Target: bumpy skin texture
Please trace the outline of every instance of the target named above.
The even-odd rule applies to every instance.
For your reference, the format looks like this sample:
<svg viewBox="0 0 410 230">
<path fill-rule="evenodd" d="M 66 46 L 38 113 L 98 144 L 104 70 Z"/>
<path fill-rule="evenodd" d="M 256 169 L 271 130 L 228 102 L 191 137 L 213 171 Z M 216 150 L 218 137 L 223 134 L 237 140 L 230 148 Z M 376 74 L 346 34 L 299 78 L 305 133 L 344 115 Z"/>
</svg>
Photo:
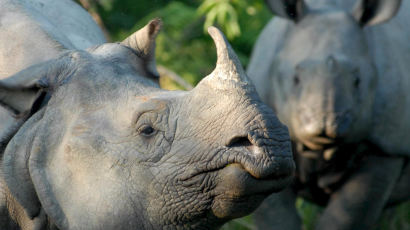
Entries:
<svg viewBox="0 0 410 230">
<path fill-rule="evenodd" d="M 290 139 L 287 129 L 276 117 L 270 108 L 261 102 L 254 87 L 243 70 L 236 55 L 220 31 L 212 27 L 209 32 L 216 44 L 218 60 L 215 70 L 191 91 L 166 91 L 158 88 L 155 66 L 155 38 L 161 26 L 160 20 L 154 20 L 120 43 L 107 43 L 84 50 L 56 47 L 58 57 L 28 67 L 0 82 L 0 104 L 15 117 L 1 137 L 0 224 L 1 229 L 167 229 L 215 229 L 230 219 L 249 214 L 271 193 L 284 189 L 291 181 L 294 169 Z"/>
<path fill-rule="evenodd" d="M 316 229 L 368 229 L 374 224 L 384 207 L 410 199 L 410 165 L 408 161 L 410 154 L 408 135 L 410 131 L 410 95 L 408 90 L 410 86 L 409 69 L 410 58 L 408 38 L 410 34 L 408 23 L 410 19 L 410 1 L 380 1 L 343 0 L 274 1 L 265 1 L 277 16 L 265 28 L 255 46 L 247 73 L 253 81 L 261 98 L 277 112 L 279 119 L 289 127 L 294 146 L 294 156 L 297 167 L 297 176 L 292 188 L 280 194 L 273 195 L 257 212 L 256 216 L 260 229 L 267 229 L 267 225 L 274 229 L 301 229 L 300 220 L 293 205 L 296 196 L 302 196 L 324 206 L 326 210 L 317 224 Z"/>
</svg>

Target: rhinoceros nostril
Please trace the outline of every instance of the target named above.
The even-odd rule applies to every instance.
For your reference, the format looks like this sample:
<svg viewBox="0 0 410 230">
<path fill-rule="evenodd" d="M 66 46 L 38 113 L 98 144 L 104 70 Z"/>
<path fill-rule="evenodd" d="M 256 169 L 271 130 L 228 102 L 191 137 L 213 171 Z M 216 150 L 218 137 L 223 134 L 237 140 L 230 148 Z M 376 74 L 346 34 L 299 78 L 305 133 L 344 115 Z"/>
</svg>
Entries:
<svg viewBox="0 0 410 230">
<path fill-rule="evenodd" d="M 249 140 L 248 137 L 240 136 L 239 137 L 235 137 L 230 140 L 227 145 L 227 147 L 247 147 L 252 146 L 252 144 Z"/>
<path fill-rule="evenodd" d="M 320 130 L 322 131 L 318 131 L 317 134 L 318 137 L 322 137 L 327 138 L 328 136 L 326 133 L 326 131 L 324 127 Z"/>
</svg>

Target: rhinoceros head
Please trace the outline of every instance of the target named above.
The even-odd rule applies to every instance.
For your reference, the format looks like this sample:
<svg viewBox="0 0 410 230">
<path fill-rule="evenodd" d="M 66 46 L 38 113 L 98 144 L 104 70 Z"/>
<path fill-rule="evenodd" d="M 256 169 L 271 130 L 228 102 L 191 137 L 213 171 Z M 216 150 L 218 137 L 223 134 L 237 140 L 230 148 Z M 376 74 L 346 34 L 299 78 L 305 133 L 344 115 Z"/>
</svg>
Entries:
<svg viewBox="0 0 410 230">
<path fill-rule="evenodd" d="M 401 0 L 369 1 L 358 1 L 355 8 L 350 11 L 330 5 L 326 8 L 310 8 L 303 0 L 287 1 L 278 1 L 274 0 L 266 2 L 277 15 L 293 21 L 286 24 L 288 28 L 283 35 L 283 43 L 279 47 L 275 56 L 270 73 L 272 90 L 269 101 L 275 108 L 281 121 L 288 125 L 292 136 L 312 149 L 321 149 L 325 146 L 337 143 L 359 141 L 366 136 L 372 121 L 372 109 L 377 81 L 377 75 L 372 55 L 369 51 L 369 45 L 364 33 L 364 26 L 374 25 L 386 21 L 395 15 L 400 5 Z"/>
<path fill-rule="evenodd" d="M 192 91 L 168 91 L 160 89 L 152 79 L 156 78 L 154 54 L 154 39 L 160 27 L 159 21 L 155 20 L 121 43 L 107 44 L 84 51 L 71 51 L 54 60 L 31 67 L 0 83 L 0 102 L 21 118 L 27 120 L 8 143 L 3 160 L 3 167 L 8 188 L 30 218 L 37 218 L 42 214 L 61 229 L 188 229 L 215 228 L 230 219 L 249 214 L 270 193 L 284 188 L 290 181 L 294 168 L 287 128 L 279 122 L 271 110 L 260 101 L 253 86 L 245 74 L 234 52 L 220 31 L 211 27 L 209 31 L 217 47 L 218 61 L 215 71 L 205 78 Z M 25 104 L 15 99 L 30 98 Z"/>
</svg>

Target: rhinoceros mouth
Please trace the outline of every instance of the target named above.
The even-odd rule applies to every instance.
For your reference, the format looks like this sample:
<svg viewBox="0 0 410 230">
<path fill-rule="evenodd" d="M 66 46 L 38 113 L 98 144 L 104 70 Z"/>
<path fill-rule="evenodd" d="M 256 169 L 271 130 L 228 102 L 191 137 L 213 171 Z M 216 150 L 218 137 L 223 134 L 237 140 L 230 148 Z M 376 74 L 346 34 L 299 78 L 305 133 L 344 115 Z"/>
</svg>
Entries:
<svg viewBox="0 0 410 230">
<path fill-rule="evenodd" d="M 292 154 L 287 155 L 285 154 L 276 154 L 273 156 L 267 157 L 266 149 L 258 147 L 252 146 L 246 146 L 244 147 L 240 147 L 226 148 L 217 150 L 214 156 L 197 165 L 184 173 L 185 174 L 178 179 L 181 181 L 188 181 L 200 175 L 212 174 L 216 173 L 218 174 L 226 168 L 232 165 L 240 165 L 243 170 L 253 178 L 260 181 L 269 181 L 280 180 L 285 178 L 292 177 L 295 169 Z"/>
<path fill-rule="evenodd" d="M 300 141 L 303 143 L 304 147 L 310 150 L 324 150 L 328 148 L 332 148 L 336 146 L 340 145 L 343 143 L 342 141 L 338 139 L 334 139 L 325 137 L 313 137 L 309 138 L 300 138 Z"/>
<path fill-rule="evenodd" d="M 220 218 L 237 218 L 248 214 L 254 210 L 269 194 L 280 191 L 290 184 L 292 180 L 292 175 L 283 175 L 260 179 L 253 177 L 241 164 L 236 163 L 230 164 L 218 171 L 218 183 L 213 191 L 215 197 L 212 206 L 212 210 L 215 215 Z"/>
<path fill-rule="evenodd" d="M 293 160 L 290 156 L 286 161 L 281 163 L 286 164 L 290 164 L 285 167 L 289 169 L 282 172 L 276 172 L 262 178 L 255 176 L 255 172 L 251 170 L 243 164 L 236 161 L 228 162 L 220 166 L 200 171 L 181 180 L 186 182 L 193 181 L 197 181 L 199 177 L 203 179 L 206 177 L 212 175 L 218 181 L 213 192 L 215 196 L 219 196 L 224 199 L 239 200 L 248 196 L 259 195 L 267 195 L 281 190 L 290 184 L 293 178 L 294 165 L 293 164 Z M 279 168 L 275 166 L 270 167 Z"/>
<path fill-rule="evenodd" d="M 241 150 L 234 148 L 218 151 L 215 155 L 218 159 L 209 159 L 203 164 L 197 165 L 190 170 L 186 170 L 185 175 L 178 178 L 180 185 L 192 188 L 193 186 L 208 194 L 212 199 L 211 209 L 213 214 L 218 218 L 225 219 L 235 218 L 247 215 L 257 208 L 262 201 L 271 193 L 280 191 L 286 187 L 292 182 L 293 174 L 295 168 L 292 156 L 281 156 L 268 160 L 259 160 L 246 148 L 241 148 Z"/>
<path fill-rule="evenodd" d="M 242 197 L 257 195 L 267 195 L 273 192 L 279 191 L 283 189 L 288 185 L 289 185 L 292 179 L 292 174 L 278 175 L 273 175 L 273 176 L 261 179 L 256 178 L 249 173 L 241 164 L 235 163 L 227 166 L 219 170 L 218 175 L 221 180 L 221 185 L 217 185 L 217 189 L 226 187 L 226 191 L 221 191 L 222 193 L 217 195 L 226 199 L 239 199 Z"/>
<path fill-rule="evenodd" d="M 186 169 L 184 176 L 179 177 L 180 185 L 190 187 L 195 186 L 207 193 L 212 197 L 212 212 L 219 218 L 234 218 L 246 215 L 255 210 L 260 203 L 270 194 L 282 190 L 292 182 L 295 166 L 291 154 L 282 153 L 272 154 L 270 147 L 260 147 L 254 146 L 243 145 L 239 146 L 218 148 L 210 157 L 200 162 L 190 169 Z"/>
</svg>

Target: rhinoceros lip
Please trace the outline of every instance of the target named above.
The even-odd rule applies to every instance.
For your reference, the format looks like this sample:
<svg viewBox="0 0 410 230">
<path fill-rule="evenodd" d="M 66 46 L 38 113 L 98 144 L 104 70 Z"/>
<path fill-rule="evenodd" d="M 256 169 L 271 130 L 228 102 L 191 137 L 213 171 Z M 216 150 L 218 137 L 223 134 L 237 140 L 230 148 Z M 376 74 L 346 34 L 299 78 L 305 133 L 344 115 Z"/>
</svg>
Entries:
<svg viewBox="0 0 410 230">
<path fill-rule="evenodd" d="M 223 166 L 196 172 L 198 173 L 193 174 L 188 177 L 180 178 L 180 181 L 188 181 L 193 178 L 199 176 L 214 173 L 218 173 L 227 167 L 229 167 L 233 165 L 240 165 L 240 166 L 242 169 L 244 171 L 254 180 L 263 182 L 285 180 L 293 177 L 293 175 L 292 174 L 282 175 L 272 175 L 268 177 L 264 178 L 259 178 L 255 177 L 252 173 L 247 171 L 240 163 L 228 163 L 224 165 Z"/>
<path fill-rule="evenodd" d="M 332 148 L 335 146 L 340 145 L 341 142 L 338 140 L 329 138 L 317 137 L 318 138 L 301 139 L 301 141 L 308 149 L 313 150 L 323 150 L 328 148 Z"/>
<path fill-rule="evenodd" d="M 180 181 L 185 181 L 188 186 L 192 185 L 190 181 L 194 181 L 199 177 L 204 177 L 212 174 L 216 176 L 220 179 L 220 183 L 216 184 L 212 192 L 216 199 L 241 203 L 246 201 L 251 197 L 259 196 L 265 198 L 271 193 L 279 191 L 283 189 L 290 184 L 293 178 L 293 174 L 286 174 L 272 175 L 263 179 L 255 177 L 248 171 L 244 168 L 242 164 L 238 163 L 228 163 L 223 166 L 198 172 L 183 179 Z M 233 178 L 222 178 L 225 170 L 235 168 L 239 175 Z M 245 180 L 239 182 L 234 186 L 225 188 L 221 185 L 225 184 L 233 179 L 237 178 L 242 176 Z M 237 188 L 241 186 L 244 187 L 235 190 L 235 187 Z"/>
<path fill-rule="evenodd" d="M 281 180 L 285 178 L 292 177 L 293 174 L 286 172 L 285 174 L 277 173 L 262 177 L 263 172 L 257 172 L 251 169 L 253 164 L 246 164 L 245 162 L 248 161 L 250 162 L 254 160 L 249 156 L 253 154 L 250 150 L 250 147 L 237 147 L 230 150 L 223 149 L 225 151 L 217 151 L 217 155 L 232 154 L 235 152 L 241 152 L 242 157 L 246 157 L 244 159 L 230 158 L 225 161 L 219 162 L 213 165 L 208 163 L 206 167 L 195 167 L 192 171 L 187 173 L 179 178 L 180 181 L 188 181 L 198 176 L 203 175 L 214 173 L 217 173 L 227 167 L 231 165 L 241 165 L 244 171 L 256 180 L 263 181 Z M 292 156 L 289 156 L 289 159 L 292 159 Z M 261 154 L 260 152 L 257 154 Z M 248 167 L 244 166 L 248 165 Z M 273 165 L 270 166 L 273 167 Z"/>
<path fill-rule="evenodd" d="M 220 194 L 218 194 L 219 198 L 226 199 L 234 200 L 239 199 L 250 196 L 261 195 L 267 195 L 273 192 L 279 191 L 285 187 L 291 182 L 292 178 L 292 174 L 286 175 L 279 175 L 261 179 L 256 178 L 249 173 L 241 164 L 235 163 L 226 166 L 218 171 L 219 177 L 220 175 L 222 185 L 217 185 L 217 189 L 222 187 L 223 189 L 227 183 L 228 184 L 236 180 L 242 180 L 231 186 L 224 191 Z"/>
<path fill-rule="evenodd" d="M 292 177 L 291 175 L 281 176 L 274 179 L 258 179 L 252 176 L 242 165 L 235 163 L 236 164 L 231 164 L 218 171 L 218 175 L 217 177 L 219 180 L 212 192 L 214 197 L 212 205 L 212 213 L 219 218 L 225 219 L 236 218 L 247 215 L 258 207 L 257 206 L 270 194 L 281 190 L 291 183 Z"/>
<path fill-rule="evenodd" d="M 220 167 L 199 172 L 183 180 L 185 181 L 189 181 L 199 176 L 204 176 L 212 174 L 216 175 L 219 179 L 220 183 L 216 184 L 213 192 L 214 196 L 225 200 L 236 200 L 239 202 L 252 196 L 263 196 L 265 197 L 273 192 L 281 190 L 291 183 L 294 174 L 287 174 L 273 175 L 262 179 L 260 178 L 256 178 L 239 163 L 231 163 Z M 231 183 L 236 180 L 241 180 L 231 186 L 224 188 L 227 183 Z M 227 176 L 226 171 L 233 171 L 236 175 Z"/>
</svg>

